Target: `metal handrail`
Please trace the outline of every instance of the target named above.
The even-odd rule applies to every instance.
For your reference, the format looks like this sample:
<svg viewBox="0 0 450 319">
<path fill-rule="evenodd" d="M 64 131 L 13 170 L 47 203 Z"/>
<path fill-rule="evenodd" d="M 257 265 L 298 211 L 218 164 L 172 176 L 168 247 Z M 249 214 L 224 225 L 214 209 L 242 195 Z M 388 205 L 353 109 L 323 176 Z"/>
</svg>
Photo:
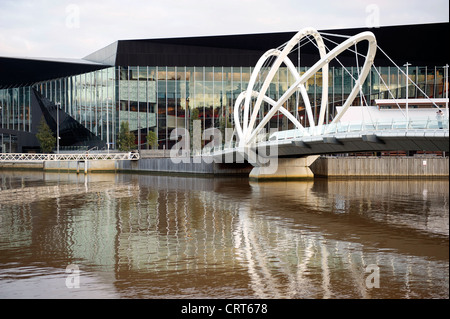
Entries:
<svg viewBox="0 0 450 319">
<path fill-rule="evenodd" d="M 440 121 L 429 118 L 425 119 L 412 119 L 408 121 L 404 120 L 396 120 L 392 119 L 388 121 L 383 120 L 379 120 L 373 123 L 357 122 L 343 122 L 324 125 L 319 133 L 318 127 L 309 127 L 302 130 L 296 130 L 295 137 L 298 138 L 306 136 L 318 136 L 328 134 L 346 133 L 355 132 L 368 131 L 369 126 L 371 131 L 397 130 L 414 129 L 432 130 L 441 129 L 449 129 L 449 123 L 448 118 L 443 119 L 443 121 Z"/>
<path fill-rule="evenodd" d="M 127 153 L 120 153 L 98 154 L 94 153 L 56 154 L 50 154 L 16 153 L 0 153 L 0 162 L 31 162 L 54 161 L 80 161 L 103 160 L 139 160 L 139 153 L 129 152 Z"/>
<path fill-rule="evenodd" d="M 447 116 L 441 121 L 429 117 L 424 119 L 411 119 L 407 122 L 406 120 L 402 119 L 397 120 L 393 119 L 385 120 L 378 120 L 374 122 L 342 122 L 323 125 L 320 127 L 307 127 L 301 130 L 299 129 L 291 130 L 289 131 L 294 131 L 289 138 L 294 138 L 296 139 L 308 136 L 314 136 L 331 135 L 340 133 L 371 132 L 393 130 L 428 130 L 449 129 L 449 119 Z M 205 153 L 213 151 L 215 152 L 235 148 L 234 142 L 230 145 L 223 145 L 212 150 L 207 149 Z M 277 135 L 275 141 L 286 140 L 287 131 L 278 131 L 282 134 Z M 269 134 L 267 134 L 267 138 L 264 140 L 259 141 L 261 142 L 265 142 L 269 141 Z"/>
</svg>

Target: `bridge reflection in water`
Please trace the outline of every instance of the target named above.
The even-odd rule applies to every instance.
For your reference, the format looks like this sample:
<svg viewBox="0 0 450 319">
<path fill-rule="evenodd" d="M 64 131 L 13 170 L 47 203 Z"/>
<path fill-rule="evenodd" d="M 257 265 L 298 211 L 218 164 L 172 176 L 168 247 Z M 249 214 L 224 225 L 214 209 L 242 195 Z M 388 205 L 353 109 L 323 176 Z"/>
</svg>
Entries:
<svg viewBox="0 0 450 319">
<path fill-rule="evenodd" d="M 103 295 L 119 297 L 181 298 L 204 297 L 232 298 L 236 297 L 281 298 L 448 298 L 448 202 L 449 192 L 448 181 L 405 180 L 373 181 L 354 180 L 346 181 L 317 180 L 306 182 L 249 183 L 246 179 L 212 179 L 138 175 L 91 175 L 3 172 L 0 176 L 0 252 L 0 296 L 7 296 L 13 282 L 23 280 L 25 268 L 27 278 L 35 278 L 40 285 L 46 285 L 44 273 L 60 273 L 69 264 L 77 264 L 82 270 L 82 289 L 70 292 L 66 289 L 62 294 L 95 295 L 100 289 Z M 366 282 L 371 273 L 365 271 L 372 265 L 378 266 L 380 288 L 371 288 Z M 47 289 L 34 292 L 43 297 L 53 290 Z M 35 265 L 45 265 L 38 271 Z"/>
</svg>

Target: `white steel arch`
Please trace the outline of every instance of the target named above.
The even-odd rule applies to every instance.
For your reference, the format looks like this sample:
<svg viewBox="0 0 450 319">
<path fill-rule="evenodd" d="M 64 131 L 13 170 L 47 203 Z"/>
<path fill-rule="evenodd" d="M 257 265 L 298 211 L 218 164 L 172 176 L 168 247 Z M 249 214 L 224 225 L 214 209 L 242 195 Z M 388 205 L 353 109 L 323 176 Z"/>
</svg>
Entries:
<svg viewBox="0 0 450 319">
<path fill-rule="evenodd" d="M 299 90 L 303 98 L 308 119 L 311 126 L 315 126 L 311 105 L 304 85 L 315 73 L 322 69 L 322 96 L 318 124 L 318 128 L 323 124 L 328 101 L 328 66 L 330 61 L 334 59 L 341 53 L 357 43 L 365 40 L 369 43 L 365 61 L 360 74 L 350 94 L 344 104 L 342 110 L 334 119 L 332 123 L 338 122 L 353 101 L 360 90 L 368 74 L 373 63 L 377 48 L 375 36 L 372 32 L 363 32 L 351 37 L 327 53 L 323 40 L 319 33 L 314 28 L 306 28 L 301 30 L 288 42 L 282 51 L 275 49 L 268 50 L 258 61 L 251 76 L 247 89 L 239 95 L 235 103 L 234 110 L 235 127 L 239 138 L 239 146 L 246 146 L 252 143 L 257 135 L 277 111 L 281 112 L 299 129 L 305 129 L 292 114 L 282 106 L 290 96 Z M 302 75 L 298 73 L 293 63 L 287 56 L 292 50 L 304 37 L 309 35 L 313 36 L 319 49 L 320 60 Z M 277 102 L 266 96 L 269 85 L 283 62 L 294 77 L 295 81 Z M 254 90 L 255 83 L 264 64 L 270 57 L 277 57 L 258 92 Z M 263 101 L 270 104 L 271 108 L 258 125 L 254 128 L 258 113 Z M 257 98 L 250 117 L 250 105 L 252 97 Z M 242 125 L 240 119 L 240 110 L 243 104 L 244 111 Z"/>
</svg>

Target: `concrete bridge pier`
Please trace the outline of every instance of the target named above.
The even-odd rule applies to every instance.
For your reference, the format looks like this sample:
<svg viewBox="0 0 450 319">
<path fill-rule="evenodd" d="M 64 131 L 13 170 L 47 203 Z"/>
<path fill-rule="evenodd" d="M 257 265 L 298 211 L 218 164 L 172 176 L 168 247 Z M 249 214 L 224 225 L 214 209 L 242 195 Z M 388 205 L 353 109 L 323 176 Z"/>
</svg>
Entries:
<svg viewBox="0 0 450 319">
<path fill-rule="evenodd" d="M 252 170 L 249 175 L 250 180 L 258 181 L 271 180 L 291 180 L 312 179 L 314 178 L 314 174 L 310 168 L 310 167 L 319 156 L 320 155 L 314 155 L 298 158 L 279 158 L 277 159 L 269 165 L 261 166 L 255 166 Z"/>
</svg>

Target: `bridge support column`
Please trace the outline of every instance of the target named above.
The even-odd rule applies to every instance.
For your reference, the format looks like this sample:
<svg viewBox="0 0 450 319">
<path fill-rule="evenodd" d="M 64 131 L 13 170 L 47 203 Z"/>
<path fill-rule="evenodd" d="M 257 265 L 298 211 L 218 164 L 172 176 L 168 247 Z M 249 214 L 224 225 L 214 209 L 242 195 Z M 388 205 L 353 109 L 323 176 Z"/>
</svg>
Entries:
<svg viewBox="0 0 450 319">
<path fill-rule="evenodd" d="M 317 155 L 298 158 L 278 158 L 278 163 L 275 173 L 271 167 L 270 171 L 267 167 L 261 166 L 259 167 L 255 166 L 249 174 L 249 179 L 259 181 L 270 180 L 286 180 L 293 179 L 291 180 L 311 179 L 315 177 L 309 166 L 320 156 Z"/>
</svg>

